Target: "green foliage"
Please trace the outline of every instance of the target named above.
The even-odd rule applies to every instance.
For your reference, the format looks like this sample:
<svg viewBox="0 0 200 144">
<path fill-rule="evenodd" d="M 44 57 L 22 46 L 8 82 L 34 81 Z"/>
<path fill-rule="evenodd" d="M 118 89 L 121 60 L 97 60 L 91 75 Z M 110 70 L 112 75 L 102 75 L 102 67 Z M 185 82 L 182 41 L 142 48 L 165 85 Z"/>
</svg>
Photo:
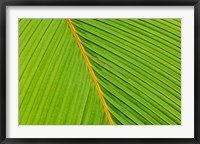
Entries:
<svg viewBox="0 0 200 144">
<path fill-rule="evenodd" d="M 115 124 L 124 125 L 174 125 L 181 124 L 181 23 L 180 19 L 72 19 L 73 24 L 81 41 L 86 51 L 104 96 L 110 113 Z M 100 125 L 109 124 L 106 116 L 95 85 L 89 72 L 85 61 L 76 40 L 73 36 L 71 31 L 65 19 L 21 19 L 19 22 L 19 117 L 19 124 L 27 125 L 44 124 L 60 125 L 61 124 L 93 124 Z"/>
<path fill-rule="evenodd" d="M 65 20 L 40 20 L 32 19 L 23 32 L 22 32 L 24 24 L 23 21 L 29 21 L 25 19 L 20 21 L 20 56 L 19 54 L 20 62 L 19 69 L 20 77 L 19 86 L 20 84 L 19 105 L 20 105 L 19 112 L 19 124 L 27 125 L 42 124 L 61 125 L 72 124 L 108 124 L 103 108 L 96 89 L 80 50 Z M 34 27 L 31 25 L 37 25 Z M 23 47 L 23 42 L 25 46 Z"/>
</svg>

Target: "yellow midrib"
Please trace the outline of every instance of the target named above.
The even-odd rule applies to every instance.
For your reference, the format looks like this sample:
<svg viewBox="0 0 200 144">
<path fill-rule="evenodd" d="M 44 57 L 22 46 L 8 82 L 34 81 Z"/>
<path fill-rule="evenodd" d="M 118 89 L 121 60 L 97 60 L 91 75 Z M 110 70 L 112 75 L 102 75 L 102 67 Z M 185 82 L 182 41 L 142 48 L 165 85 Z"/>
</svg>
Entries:
<svg viewBox="0 0 200 144">
<path fill-rule="evenodd" d="M 103 95 L 102 91 L 99 85 L 95 74 L 93 70 L 90 62 L 88 58 L 85 50 L 78 35 L 74 26 L 73 25 L 71 20 L 69 19 L 66 20 L 75 38 L 78 45 L 81 50 L 83 56 L 85 60 L 90 73 L 95 84 L 100 98 L 102 104 L 107 117 L 110 124 L 113 125 L 113 121 L 111 117 L 110 112 L 109 113 L 108 108 L 107 106 L 104 98 Z"/>
</svg>

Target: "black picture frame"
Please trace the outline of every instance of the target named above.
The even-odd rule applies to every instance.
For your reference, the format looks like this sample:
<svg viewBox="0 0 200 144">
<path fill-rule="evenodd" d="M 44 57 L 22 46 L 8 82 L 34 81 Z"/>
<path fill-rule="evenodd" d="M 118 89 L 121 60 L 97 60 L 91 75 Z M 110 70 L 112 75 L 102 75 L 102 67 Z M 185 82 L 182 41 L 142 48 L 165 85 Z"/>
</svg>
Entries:
<svg viewBox="0 0 200 144">
<path fill-rule="evenodd" d="M 41 143 L 45 144 L 50 143 L 62 143 L 75 144 L 84 143 L 109 144 L 113 143 L 120 144 L 118 143 L 128 144 L 132 143 L 133 144 L 154 144 L 158 143 L 165 144 L 200 144 L 200 99 L 199 97 L 200 93 L 200 89 L 198 88 L 200 80 L 199 74 L 200 70 L 200 9 L 200 0 L 0 0 L 0 142 L 8 144 L 35 143 Z M 110 138 L 109 139 L 103 138 L 84 138 L 86 139 L 80 138 L 75 139 L 73 138 L 64 138 L 60 139 L 56 138 L 29 138 L 31 139 L 23 138 L 6 138 L 6 7 L 9 6 L 65 6 L 63 5 L 70 6 L 194 6 L 194 10 L 195 38 L 194 40 L 195 44 L 195 55 L 194 59 L 195 63 L 194 76 L 195 74 L 194 83 L 195 84 L 194 91 L 195 92 L 194 99 L 195 99 L 194 104 L 194 113 L 195 111 L 194 118 L 194 138 L 129 138 L 125 139 L 119 138 L 120 139 Z"/>
</svg>

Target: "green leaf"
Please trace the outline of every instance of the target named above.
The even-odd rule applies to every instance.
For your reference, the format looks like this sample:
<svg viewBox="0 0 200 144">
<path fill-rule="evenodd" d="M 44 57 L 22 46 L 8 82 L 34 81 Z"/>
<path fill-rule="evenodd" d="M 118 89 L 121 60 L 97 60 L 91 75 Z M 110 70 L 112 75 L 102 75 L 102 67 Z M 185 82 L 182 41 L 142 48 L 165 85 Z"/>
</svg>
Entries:
<svg viewBox="0 0 200 144">
<path fill-rule="evenodd" d="M 104 108 L 107 107 L 114 123 L 118 125 L 181 125 L 181 19 L 72 19 L 72 24 L 67 23 L 65 19 L 19 19 L 19 124 L 24 125 L 93 125 L 104 125 L 111 124 Z M 102 103 L 100 92 L 102 91 L 106 104 Z M 95 82 L 95 77 L 100 86 L 100 90 Z M 90 68 L 94 71 L 94 76 L 91 72 Z M 89 57 L 89 62 L 84 58 Z M 86 50 L 86 55 L 82 51 Z"/>
<path fill-rule="evenodd" d="M 31 19 L 31 22 L 26 27 L 24 23 L 28 23 L 29 19 L 23 19 L 20 22 L 20 30 L 23 29 L 20 36 L 20 44 L 19 48 L 21 52 L 19 56 L 20 61 L 19 70 L 19 84 L 20 88 L 19 101 L 20 106 L 19 109 L 19 124 L 24 125 L 44 125 L 48 124 L 55 125 L 80 124 L 108 124 L 98 93 L 86 65 L 85 61 L 68 25 L 64 19 Z"/>
<path fill-rule="evenodd" d="M 82 43 L 86 50 L 103 92 L 103 94 L 109 106 L 109 109 L 115 122 L 121 124 L 157 124 L 169 124 L 173 125 L 177 124 L 181 124 L 181 71 L 180 28 L 180 23 L 179 23 L 173 19 L 121 19 L 72 19 L 73 23 L 82 42 Z"/>
</svg>

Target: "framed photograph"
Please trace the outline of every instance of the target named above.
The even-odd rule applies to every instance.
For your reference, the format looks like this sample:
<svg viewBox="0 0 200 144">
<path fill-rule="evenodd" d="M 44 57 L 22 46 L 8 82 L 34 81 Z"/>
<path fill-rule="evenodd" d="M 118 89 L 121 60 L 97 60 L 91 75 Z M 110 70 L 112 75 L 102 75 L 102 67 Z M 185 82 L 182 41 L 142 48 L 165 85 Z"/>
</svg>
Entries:
<svg viewBox="0 0 200 144">
<path fill-rule="evenodd" d="M 188 144 L 200 144 L 199 123 L 200 119 L 199 80 L 199 65 L 200 11 L 200 0 L 109 0 L 105 1 L 95 0 L 54 0 L 1 0 L 0 5 L 0 31 L 1 57 L 0 72 L 1 76 L 0 109 L 0 141 L 5 144 L 32 143 L 100 143 L 104 144 L 113 143 L 130 143 L 139 144 L 143 143 Z"/>
</svg>

